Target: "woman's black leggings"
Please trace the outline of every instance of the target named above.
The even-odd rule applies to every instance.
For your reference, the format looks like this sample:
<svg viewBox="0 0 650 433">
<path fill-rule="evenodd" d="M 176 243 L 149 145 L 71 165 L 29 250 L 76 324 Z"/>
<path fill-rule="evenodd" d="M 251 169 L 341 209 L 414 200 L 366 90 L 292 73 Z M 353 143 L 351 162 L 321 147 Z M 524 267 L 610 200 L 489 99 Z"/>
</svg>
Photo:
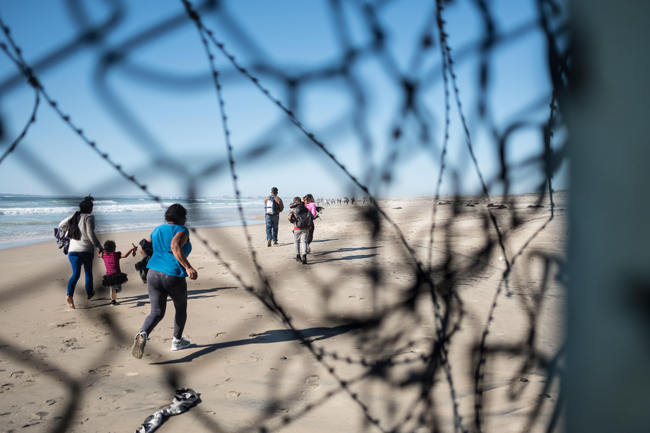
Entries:
<svg viewBox="0 0 650 433">
<path fill-rule="evenodd" d="M 157 324 L 161 321 L 165 314 L 167 302 L 167 296 L 171 297 L 175 308 L 174 331 L 173 336 L 179 340 L 182 336 L 187 317 L 187 286 L 185 278 L 173 276 L 151 269 L 149 269 L 147 276 L 149 299 L 150 297 L 151 311 L 145 320 L 141 330 L 150 335 Z"/>
</svg>

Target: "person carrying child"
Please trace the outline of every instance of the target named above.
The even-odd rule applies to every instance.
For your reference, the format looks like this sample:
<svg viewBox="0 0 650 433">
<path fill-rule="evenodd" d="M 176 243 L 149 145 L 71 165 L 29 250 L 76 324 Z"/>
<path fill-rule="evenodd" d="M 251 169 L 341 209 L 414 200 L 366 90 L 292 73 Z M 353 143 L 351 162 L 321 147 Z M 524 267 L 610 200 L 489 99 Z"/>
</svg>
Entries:
<svg viewBox="0 0 650 433">
<path fill-rule="evenodd" d="M 103 278 L 103 286 L 110 288 L 111 302 L 112 305 L 117 305 L 117 293 L 121 291 L 121 285 L 126 282 L 128 279 L 126 274 L 121 272 L 119 261 L 122 259 L 131 255 L 135 256 L 137 248 L 133 243 L 132 246 L 124 255 L 119 251 L 115 252 L 116 246 L 115 242 L 111 240 L 107 240 L 104 244 L 104 250 L 98 253 L 98 257 L 102 258 L 104 262 L 106 270 L 106 274 Z"/>
<path fill-rule="evenodd" d="M 307 240 L 311 226 L 313 226 L 313 215 L 304 204 L 300 197 L 295 197 L 290 205 L 291 210 L 288 220 L 294 224 L 293 235 L 294 233 L 294 242 L 296 253 L 296 261 L 306 264 L 307 262 Z"/>
<path fill-rule="evenodd" d="M 314 198 L 312 194 L 306 194 L 303 198 L 303 202 L 305 206 L 312 216 L 311 224 L 310 224 L 308 233 L 306 241 L 307 243 L 306 252 L 311 253 L 310 245 L 313 240 L 314 231 L 315 227 L 314 221 L 318 216 L 318 208 L 316 205 Z"/>
</svg>

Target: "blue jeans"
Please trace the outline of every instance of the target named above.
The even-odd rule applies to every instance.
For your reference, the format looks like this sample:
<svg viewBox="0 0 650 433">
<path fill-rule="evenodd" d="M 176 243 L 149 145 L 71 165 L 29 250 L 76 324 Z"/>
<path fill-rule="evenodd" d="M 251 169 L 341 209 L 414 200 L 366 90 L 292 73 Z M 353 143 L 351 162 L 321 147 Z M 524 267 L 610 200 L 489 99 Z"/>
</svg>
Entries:
<svg viewBox="0 0 650 433">
<path fill-rule="evenodd" d="M 74 295 L 75 288 L 80 276 L 82 264 L 85 272 L 85 289 L 88 295 L 93 292 L 93 279 L 92 272 L 93 252 L 70 252 L 68 256 L 73 272 L 68 282 L 67 289 L 67 295 L 72 296 Z"/>
<path fill-rule="evenodd" d="M 265 218 L 266 224 L 266 240 L 272 240 L 276 243 L 278 242 L 277 238 L 278 234 L 279 219 L 279 215 L 266 214 Z"/>
</svg>

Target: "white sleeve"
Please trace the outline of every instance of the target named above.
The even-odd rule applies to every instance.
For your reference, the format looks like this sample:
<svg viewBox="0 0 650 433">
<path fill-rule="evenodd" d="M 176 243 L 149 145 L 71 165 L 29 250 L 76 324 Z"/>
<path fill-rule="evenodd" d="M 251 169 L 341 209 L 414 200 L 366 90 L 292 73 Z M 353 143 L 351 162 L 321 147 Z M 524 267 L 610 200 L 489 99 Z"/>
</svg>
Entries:
<svg viewBox="0 0 650 433">
<path fill-rule="evenodd" d="M 58 224 L 58 226 L 62 231 L 67 232 L 68 228 L 68 223 L 70 219 L 73 216 L 69 216 L 65 218 Z"/>
</svg>

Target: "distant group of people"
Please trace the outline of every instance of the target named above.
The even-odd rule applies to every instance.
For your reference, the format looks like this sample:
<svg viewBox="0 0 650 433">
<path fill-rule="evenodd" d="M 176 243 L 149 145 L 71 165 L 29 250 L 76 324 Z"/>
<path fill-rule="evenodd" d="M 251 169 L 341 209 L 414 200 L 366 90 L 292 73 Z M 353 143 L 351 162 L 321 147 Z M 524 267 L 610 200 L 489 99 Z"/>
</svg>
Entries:
<svg viewBox="0 0 650 433">
<path fill-rule="evenodd" d="M 337 198 L 319 198 L 318 202 L 323 204 L 327 206 L 328 205 L 351 205 L 360 204 L 364 206 L 370 204 L 370 201 L 368 197 L 364 197 L 360 199 L 353 197 L 339 197 Z"/>
<path fill-rule="evenodd" d="M 307 264 L 307 254 L 311 252 L 310 244 L 313 240 L 315 227 L 314 220 L 317 219 L 322 208 L 317 206 L 312 194 L 307 194 L 302 197 L 294 197 L 290 205 L 289 220 L 293 225 L 293 238 L 296 254 L 296 261 Z M 265 209 L 266 231 L 267 246 L 278 245 L 278 239 L 279 215 L 284 208 L 283 201 L 278 195 L 278 191 L 277 187 L 272 187 L 270 195 L 264 199 Z"/>
<path fill-rule="evenodd" d="M 172 298 L 175 309 L 174 329 L 171 350 L 179 350 L 190 346 L 190 341 L 182 336 L 187 318 L 187 289 L 186 278 L 195 279 L 199 276 L 187 258 L 192 249 L 186 224 L 187 210 L 180 204 L 173 204 L 167 208 L 164 217 L 165 223 L 155 228 L 147 239 L 141 240 L 142 252 L 148 251 L 146 263 L 146 279 L 151 309 L 140 330 L 135 336 L 132 351 L 134 357 L 141 358 L 149 335 L 165 315 L 168 296 Z M 85 287 L 88 300 L 94 297 L 92 266 L 94 249 L 98 248 L 98 256 L 103 259 L 107 271 L 102 284 L 110 289 L 111 304 L 117 305 L 117 294 L 121 289 L 121 285 L 127 281 L 127 276 L 120 270 L 120 260 L 136 253 L 137 247 L 132 243 L 130 249 L 124 254 L 116 250 L 115 241 L 107 240 L 102 246 L 95 233 L 95 221 L 93 212 L 93 197 L 87 196 L 79 204 L 79 211 L 61 221 L 56 232 L 59 240 L 65 239 L 66 250 L 72 269 L 72 276 L 68 279 L 66 301 L 68 306 L 74 310 L 74 292 L 83 266 L 85 275 Z"/>
</svg>

